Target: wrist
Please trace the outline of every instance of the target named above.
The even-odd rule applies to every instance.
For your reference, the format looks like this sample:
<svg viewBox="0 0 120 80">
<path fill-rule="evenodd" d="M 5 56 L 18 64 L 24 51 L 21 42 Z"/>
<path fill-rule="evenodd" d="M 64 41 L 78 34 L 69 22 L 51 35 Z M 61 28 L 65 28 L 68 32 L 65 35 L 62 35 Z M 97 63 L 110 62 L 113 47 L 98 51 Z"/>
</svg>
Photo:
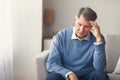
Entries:
<svg viewBox="0 0 120 80">
<path fill-rule="evenodd" d="M 69 73 L 67 77 L 67 79 L 70 79 L 70 77 L 72 73 Z"/>
<path fill-rule="evenodd" d="M 68 73 L 67 79 L 70 80 L 75 74 L 74 73 L 70 73 L 69 75 Z"/>
<path fill-rule="evenodd" d="M 71 72 L 68 72 L 65 76 L 67 80 L 71 79 L 70 78 L 70 74 L 74 72 L 69 71 Z"/>
<path fill-rule="evenodd" d="M 96 42 L 98 43 L 102 42 L 102 37 L 100 36 L 96 38 Z"/>
</svg>

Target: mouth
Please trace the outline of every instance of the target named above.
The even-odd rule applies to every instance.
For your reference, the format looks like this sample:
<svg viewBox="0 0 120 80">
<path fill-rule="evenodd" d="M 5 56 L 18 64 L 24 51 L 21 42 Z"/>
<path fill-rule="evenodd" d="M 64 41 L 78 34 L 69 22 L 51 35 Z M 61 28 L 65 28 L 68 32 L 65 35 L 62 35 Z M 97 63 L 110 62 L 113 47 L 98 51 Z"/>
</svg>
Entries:
<svg viewBox="0 0 120 80">
<path fill-rule="evenodd" d="M 77 33 L 77 36 L 83 36 L 83 33 Z"/>
<path fill-rule="evenodd" d="M 83 35 L 83 32 L 79 32 L 76 34 Z"/>
</svg>

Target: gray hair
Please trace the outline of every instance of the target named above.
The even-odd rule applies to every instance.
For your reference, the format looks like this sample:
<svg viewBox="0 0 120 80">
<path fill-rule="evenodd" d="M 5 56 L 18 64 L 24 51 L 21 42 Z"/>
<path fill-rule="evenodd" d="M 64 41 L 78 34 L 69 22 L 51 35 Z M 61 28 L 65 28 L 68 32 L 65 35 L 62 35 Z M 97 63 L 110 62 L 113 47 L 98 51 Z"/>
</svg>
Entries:
<svg viewBox="0 0 120 80">
<path fill-rule="evenodd" d="M 78 19 L 81 15 L 82 14 L 84 18 L 88 21 L 95 21 L 97 19 L 97 15 L 96 12 L 91 9 L 92 8 L 86 7 L 84 7 L 80 9 L 77 15 Z"/>
</svg>

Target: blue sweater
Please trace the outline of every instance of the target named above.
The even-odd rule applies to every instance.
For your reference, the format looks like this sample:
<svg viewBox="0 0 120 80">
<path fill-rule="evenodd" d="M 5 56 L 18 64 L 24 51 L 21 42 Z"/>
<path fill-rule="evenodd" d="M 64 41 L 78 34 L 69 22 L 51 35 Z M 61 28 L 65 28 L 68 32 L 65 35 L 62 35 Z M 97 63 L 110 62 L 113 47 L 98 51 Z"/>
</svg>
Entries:
<svg viewBox="0 0 120 80">
<path fill-rule="evenodd" d="M 73 31 L 73 27 L 68 27 L 61 31 L 57 34 L 55 40 L 53 42 L 48 59 L 46 63 L 47 70 L 50 72 L 58 73 L 62 75 L 65 79 L 65 75 L 69 72 L 71 71 L 73 72 L 78 76 L 82 76 L 94 70 L 103 70 L 105 68 L 106 64 L 105 45 L 105 41 L 103 37 L 103 43 L 99 45 L 95 45 L 94 42 L 96 42 L 96 40 L 92 33 L 90 33 L 90 38 L 89 42 L 88 40 L 81 40 L 81 41 L 78 39 L 71 39 L 71 38 Z"/>
</svg>

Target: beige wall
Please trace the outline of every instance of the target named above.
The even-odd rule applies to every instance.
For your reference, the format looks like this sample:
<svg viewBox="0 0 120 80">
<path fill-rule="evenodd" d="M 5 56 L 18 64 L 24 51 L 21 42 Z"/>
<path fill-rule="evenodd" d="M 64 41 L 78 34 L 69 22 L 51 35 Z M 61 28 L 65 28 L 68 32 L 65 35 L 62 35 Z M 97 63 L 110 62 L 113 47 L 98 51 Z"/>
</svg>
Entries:
<svg viewBox="0 0 120 80">
<path fill-rule="evenodd" d="M 12 22 L 13 46 L 13 58 L 14 80 L 37 80 L 36 73 L 35 56 L 39 54 L 40 54 L 41 50 L 42 40 L 42 0 L 10 0 L 12 11 Z"/>
<path fill-rule="evenodd" d="M 74 18 L 77 12 L 81 7 L 85 7 L 88 6 L 95 10 L 97 12 L 98 16 L 98 17 L 97 21 L 101 28 L 102 32 L 102 33 L 107 34 L 120 34 L 120 8 L 119 10 L 120 4 L 119 6 L 120 0 L 44 0 L 44 8 L 50 8 L 54 9 L 55 13 L 55 19 L 54 24 L 48 26 L 50 27 L 50 34 L 53 34 L 51 33 L 58 31 L 63 28 L 67 26 L 75 24 L 74 23 Z"/>
</svg>

